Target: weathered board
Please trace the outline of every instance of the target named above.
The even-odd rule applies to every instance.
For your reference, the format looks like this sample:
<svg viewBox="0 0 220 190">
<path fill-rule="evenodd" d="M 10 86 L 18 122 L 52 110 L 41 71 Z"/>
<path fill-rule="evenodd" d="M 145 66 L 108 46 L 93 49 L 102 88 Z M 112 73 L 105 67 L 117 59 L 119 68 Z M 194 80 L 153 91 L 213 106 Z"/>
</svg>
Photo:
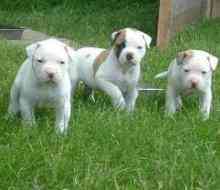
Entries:
<svg viewBox="0 0 220 190">
<path fill-rule="evenodd" d="M 194 23 L 200 19 L 205 16 L 208 17 L 215 17 L 220 16 L 220 0 L 160 0 L 159 18 L 158 23 L 157 45 L 157 46 L 161 48 L 166 47 L 166 46 L 169 41 L 176 33 L 184 28 L 186 24 Z"/>
<path fill-rule="evenodd" d="M 220 0 L 211 0 L 213 1 L 212 4 L 212 11 L 211 16 L 214 17 L 220 17 Z"/>
</svg>

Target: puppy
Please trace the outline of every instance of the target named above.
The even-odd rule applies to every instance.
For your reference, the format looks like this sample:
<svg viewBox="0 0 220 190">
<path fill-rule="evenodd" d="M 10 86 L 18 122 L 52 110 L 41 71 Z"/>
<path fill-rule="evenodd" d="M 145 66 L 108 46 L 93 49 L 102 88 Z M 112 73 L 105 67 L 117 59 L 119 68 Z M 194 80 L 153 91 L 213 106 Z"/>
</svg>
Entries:
<svg viewBox="0 0 220 190">
<path fill-rule="evenodd" d="M 198 92 L 200 99 L 200 110 L 203 116 L 204 120 L 208 119 L 210 111 L 212 99 L 212 91 L 211 87 L 212 83 L 212 72 L 216 69 L 218 62 L 218 58 L 204 51 L 198 50 L 188 50 L 179 53 L 176 58 L 172 61 L 167 71 L 159 74 L 154 78 L 159 78 L 167 76 L 168 77 L 168 81 L 166 97 L 166 111 L 167 115 L 171 115 L 175 113 L 182 105 L 181 96 L 189 95 L 194 92 Z"/>
<path fill-rule="evenodd" d="M 112 33 L 112 46 L 109 50 L 97 48 L 90 47 L 84 48 L 77 50 L 78 64 L 78 68 L 79 80 L 84 81 L 87 85 L 93 89 L 99 89 L 103 91 L 111 97 L 114 107 L 121 109 L 126 109 L 130 111 L 134 110 L 136 99 L 138 95 L 137 84 L 139 79 L 140 73 L 140 63 L 146 52 L 146 47 L 150 47 L 151 40 L 150 36 L 138 30 L 129 28 L 126 28 Z"/>
<path fill-rule="evenodd" d="M 74 50 L 69 47 L 63 43 L 55 39 L 50 39 L 38 42 L 26 47 L 27 56 L 28 56 L 25 62 L 21 66 L 18 72 L 12 87 L 10 95 L 10 102 L 8 110 L 9 114 L 15 115 L 20 112 L 23 119 L 30 124 L 35 124 L 34 109 L 37 106 L 44 106 L 48 104 L 52 105 L 56 111 L 56 128 L 58 132 L 62 133 L 66 131 L 68 124 L 70 116 L 71 108 L 70 97 L 71 99 L 72 82 L 70 76 L 70 63 L 73 62 Z M 74 78 L 72 75 L 72 81 Z"/>
</svg>

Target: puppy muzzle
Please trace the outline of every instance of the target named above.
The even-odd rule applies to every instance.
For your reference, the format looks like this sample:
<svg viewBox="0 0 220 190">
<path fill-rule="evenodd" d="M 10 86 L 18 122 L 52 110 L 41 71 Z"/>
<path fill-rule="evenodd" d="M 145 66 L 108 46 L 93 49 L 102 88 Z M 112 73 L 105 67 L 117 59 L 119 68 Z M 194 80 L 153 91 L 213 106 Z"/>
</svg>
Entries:
<svg viewBox="0 0 220 190">
<path fill-rule="evenodd" d="M 60 79 L 59 72 L 58 68 L 57 68 L 53 66 L 47 65 L 49 66 L 44 66 L 46 67 L 42 68 L 42 76 L 43 74 L 42 78 L 47 82 L 52 82 L 57 83 Z"/>
</svg>

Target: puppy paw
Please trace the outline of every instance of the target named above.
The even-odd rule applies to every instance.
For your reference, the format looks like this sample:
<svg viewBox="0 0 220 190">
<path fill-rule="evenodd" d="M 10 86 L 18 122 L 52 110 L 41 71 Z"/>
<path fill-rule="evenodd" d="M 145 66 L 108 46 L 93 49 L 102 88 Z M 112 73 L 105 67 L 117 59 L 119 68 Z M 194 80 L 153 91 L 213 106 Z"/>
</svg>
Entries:
<svg viewBox="0 0 220 190">
<path fill-rule="evenodd" d="M 124 110 L 126 108 L 126 104 L 124 98 L 122 97 L 118 99 L 113 101 L 113 103 L 114 107 L 120 110 Z"/>
<path fill-rule="evenodd" d="M 175 112 L 165 111 L 164 117 L 166 118 L 170 118 L 174 119 Z"/>
<path fill-rule="evenodd" d="M 133 112 L 134 110 L 134 108 L 135 106 L 131 104 L 127 104 L 129 105 L 126 105 L 126 110 L 129 112 Z"/>
<path fill-rule="evenodd" d="M 205 113 L 202 113 L 202 119 L 203 121 L 207 121 L 209 118 L 209 114 Z"/>
<path fill-rule="evenodd" d="M 56 130 L 56 134 L 59 135 L 67 135 L 67 126 L 66 128 L 63 124 L 59 124 L 61 125 L 57 125 L 55 128 Z"/>
</svg>

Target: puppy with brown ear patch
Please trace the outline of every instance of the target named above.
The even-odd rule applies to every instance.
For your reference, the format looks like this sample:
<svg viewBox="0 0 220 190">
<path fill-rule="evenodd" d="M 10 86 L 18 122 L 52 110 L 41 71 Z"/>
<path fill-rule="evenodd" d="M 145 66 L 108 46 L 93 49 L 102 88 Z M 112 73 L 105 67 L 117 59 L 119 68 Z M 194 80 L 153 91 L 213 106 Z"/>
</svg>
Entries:
<svg viewBox="0 0 220 190">
<path fill-rule="evenodd" d="M 167 71 L 159 74 L 154 78 L 161 78 L 166 76 L 168 77 L 168 81 L 166 97 L 166 111 L 167 115 L 171 115 L 175 113 L 182 105 L 181 96 L 189 95 L 195 92 L 198 92 L 200 99 L 200 110 L 203 116 L 204 120 L 208 119 L 210 111 L 212 100 L 212 91 L 211 87 L 212 83 L 212 72 L 216 69 L 218 62 L 218 58 L 204 51 L 198 50 L 188 50 L 179 53 L 176 58 L 172 61 Z"/>
<path fill-rule="evenodd" d="M 129 111 L 133 110 L 135 106 L 136 99 L 138 95 L 137 86 L 140 74 L 140 63 L 146 52 L 146 47 L 149 48 L 151 41 L 151 37 L 143 32 L 130 28 L 126 28 L 112 33 L 112 48 L 108 50 L 98 48 L 94 48 L 90 47 L 80 49 L 76 52 L 78 57 L 78 69 L 79 79 L 83 81 L 90 87 L 93 89 L 98 89 L 103 91 L 111 97 L 114 107 L 121 109 L 125 108 Z"/>
</svg>

